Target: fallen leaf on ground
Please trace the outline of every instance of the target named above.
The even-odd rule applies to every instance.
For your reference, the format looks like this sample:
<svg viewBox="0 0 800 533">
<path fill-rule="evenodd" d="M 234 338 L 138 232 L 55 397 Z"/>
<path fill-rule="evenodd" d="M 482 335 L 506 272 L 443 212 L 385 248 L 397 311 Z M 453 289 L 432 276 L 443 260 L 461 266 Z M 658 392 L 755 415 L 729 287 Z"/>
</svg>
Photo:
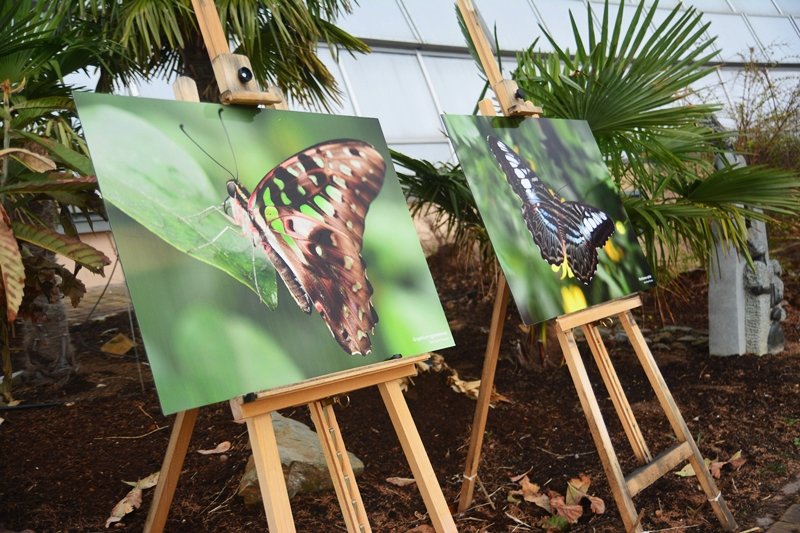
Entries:
<svg viewBox="0 0 800 533">
<path fill-rule="evenodd" d="M 579 504 L 582 499 L 587 496 L 588 490 L 592 480 L 586 474 L 580 474 L 579 478 L 574 478 L 569 481 L 567 485 L 566 499 L 566 503 L 570 505 Z"/>
<path fill-rule="evenodd" d="M 217 445 L 214 449 L 209 449 L 197 450 L 197 453 L 204 455 L 218 454 L 226 452 L 231 449 L 231 441 L 223 441 Z"/>
<path fill-rule="evenodd" d="M 142 491 L 156 485 L 158 481 L 159 472 L 156 472 L 136 482 L 123 481 L 123 483 L 134 486 L 126 495 L 126 496 L 115 505 L 106 521 L 105 526 L 107 528 L 113 523 L 119 522 L 128 514 L 141 506 L 142 500 Z"/>
<path fill-rule="evenodd" d="M 548 495 L 550 498 L 550 506 L 556 514 L 562 516 L 570 523 L 576 523 L 583 513 L 583 509 L 581 505 L 570 505 L 565 502 L 564 497 L 554 491 L 548 491 Z"/>
<path fill-rule="evenodd" d="M 574 478 L 569 481 L 567 487 L 567 491 L 565 501 L 567 505 L 581 505 L 584 498 L 589 501 L 591 511 L 596 514 L 603 514 L 605 511 L 605 501 L 598 497 L 589 495 L 588 490 L 591 484 L 591 478 L 585 474 L 580 474 L 579 478 Z"/>
<path fill-rule="evenodd" d="M 695 471 L 691 463 L 687 463 L 685 467 L 674 473 L 681 477 L 691 477 L 696 475 Z M 709 468 L 712 462 L 709 458 L 704 458 L 704 461 L 706 468 Z"/>
<path fill-rule="evenodd" d="M 407 531 L 406 533 L 435 533 L 435 532 L 434 528 L 428 525 L 424 524 L 423 524 Z"/>
<path fill-rule="evenodd" d="M 512 476 L 509 477 L 510 481 L 514 483 L 517 483 L 524 478 L 526 478 L 528 473 L 531 469 L 530 469 L 524 473 Z"/>
<path fill-rule="evenodd" d="M 540 493 L 540 489 L 539 485 L 529 481 L 529 480 L 526 474 L 519 481 L 521 489 L 508 492 L 512 496 L 521 496 L 524 500 L 535 504 L 550 513 L 553 512 L 550 502 L 550 498 L 546 495 Z"/>
<path fill-rule="evenodd" d="M 398 477 L 390 477 L 386 479 L 386 482 L 399 487 L 404 487 L 416 483 L 416 480 L 412 478 Z"/>
<path fill-rule="evenodd" d="M 739 450 L 726 461 L 714 461 L 709 464 L 709 469 L 713 477 L 717 479 L 721 478 L 722 468 L 726 465 L 730 465 L 734 471 L 738 470 L 747 460 L 741 456 L 743 451 Z"/>
<path fill-rule="evenodd" d="M 140 507 L 142 500 L 142 490 L 137 488 L 132 488 L 126 495 L 126 496 L 115 505 L 106 521 L 105 526 L 107 528 L 113 523 L 121 521 L 127 514 Z"/>
<path fill-rule="evenodd" d="M 123 355 L 136 345 L 129 337 L 122 333 L 119 333 L 100 347 L 101 351 L 115 355 Z"/>
<path fill-rule="evenodd" d="M 135 482 L 123 481 L 123 483 L 127 484 L 135 488 L 144 489 L 148 489 L 153 487 L 157 485 L 160 473 L 160 471 L 157 471 L 144 478 L 139 480 Z"/>
</svg>

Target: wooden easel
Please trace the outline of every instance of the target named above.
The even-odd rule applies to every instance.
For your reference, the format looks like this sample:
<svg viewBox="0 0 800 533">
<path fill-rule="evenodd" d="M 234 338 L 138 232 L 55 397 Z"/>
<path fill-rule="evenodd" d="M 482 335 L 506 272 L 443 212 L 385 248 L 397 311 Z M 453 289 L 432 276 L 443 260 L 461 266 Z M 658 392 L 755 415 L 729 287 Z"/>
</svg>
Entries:
<svg viewBox="0 0 800 533">
<path fill-rule="evenodd" d="M 295 528 L 272 422 L 272 411 L 307 404 L 323 449 L 348 533 L 363 533 L 372 531 L 333 409 L 333 398 L 362 388 L 377 386 L 409 464 L 435 530 L 440 533 L 456 533 L 456 527 L 402 393 L 399 380 L 416 374 L 416 363 L 428 357 L 424 355 L 385 362 L 358 369 L 340 372 L 305 382 L 260 393 L 253 398 L 237 398 L 230 401 L 234 419 L 246 421 L 269 528 L 274 533 L 294 532 Z M 250 75 L 241 75 L 242 69 L 250 69 L 249 58 L 231 53 L 215 6 L 212 0 L 191 0 L 210 56 L 223 103 L 233 104 L 277 106 L 283 103 L 281 96 L 274 90 L 262 92 Z M 144 528 L 144 532 L 161 532 L 164 528 L 198 413 L 198 407 L 177 414 L 150 510 Z M 196 85 L 190 78 L 180 78 L 174 86 L 177 97 L 183 100 L 199 101 Z"/>
<path fill-rule="evenodd" d="M 688 428 L 630 311 L 641 306 L 640 298 L 635 296 L 606 303 L 556 318 L 556 333 L 566 361 L 615 500 L 627 532 L 642 532 L 642 525 L 631 498 L 687 460 L 692 464 L 698 480 L 723 528 L 728 531 L 736 531 L 737 525 L 714 481 Z M 676 443 L 654 458 L 648 448 L 595 323 L 614 317 L 621 322 L 676 437 Z M 461 490 L 458 511 L 463 513 L 472 502 L 483 438 L 510 293 L 502 271 L 498 276 L 496 293 L 479 392 Z M 626 477 L 623 473 L 575 340 L 573 330 L 578 327 L 582 329 L 636 458 L 641 466 Z M 538 116 L 537 110 L 532 110 L 529 103 L 519 100 L 515 82 L 503 80 L 470 0 L 457 0 L 458 7 L 464 19 L 492 88 L 505 116 Z M 482 115 L 494 115 L 494 108 L 490 101 L 482 101 L 479 105 Z"/>
</svg>

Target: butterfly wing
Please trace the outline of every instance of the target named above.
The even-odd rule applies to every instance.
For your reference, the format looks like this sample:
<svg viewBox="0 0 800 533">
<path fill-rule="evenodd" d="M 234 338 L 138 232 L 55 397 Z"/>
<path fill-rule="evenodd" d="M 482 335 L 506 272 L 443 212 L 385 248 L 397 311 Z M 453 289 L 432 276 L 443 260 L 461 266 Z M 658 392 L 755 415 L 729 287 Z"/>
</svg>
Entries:
<svg viewBox="0 0 800 533">
<path fill-rule="evenodd" d="M 588 285 L 593 278 L 596 271 L 598 259 L 597 249 L 603 246 L 613 233 L 615 228 L 614 223 L 606 213 L 594 207 L 579 202 L 567 201 L 561 204 L 564 217 L 563 231 L 566 254 L 571 268 L 577 279 Z"/>
<path fill-rule="evenodd" d="M 302 309 L 307 301 L 319 312 L 337 342 L 350 354 L 367 354 L 372 350 L 370 337 L 378 320 L 371 298 L 373 290 L 366 273 L 366 265 L 361 255 L 365 218 L 370 205 L 378 194 L 383 182 L 386 166 L 381 154 L 371 145 L 358 140 L 343 139 L 329 141 L 312 146 L 290 157 L 266 175 L 250 196 L 248 209 L 256 225 L 262 226 L 267 243 L 281 258 L 287 268 L 276 268 L 289 289 L 296 288 L 298 292 L 292 294 Z"/>
<path fill-rule="evenodd" d="M 545 261 L 552 265 L 559 266 L 563 261 L 564 255 L 559 217 L 558 212 L 560 203 L 541 182 L 535 173 L 511 148 L 494 136 L 488 136 L 487 141 L 494 156 L 500 165 L 512 189 L 522 201 L 522 214 L 527 226 Z"/>
</svg>

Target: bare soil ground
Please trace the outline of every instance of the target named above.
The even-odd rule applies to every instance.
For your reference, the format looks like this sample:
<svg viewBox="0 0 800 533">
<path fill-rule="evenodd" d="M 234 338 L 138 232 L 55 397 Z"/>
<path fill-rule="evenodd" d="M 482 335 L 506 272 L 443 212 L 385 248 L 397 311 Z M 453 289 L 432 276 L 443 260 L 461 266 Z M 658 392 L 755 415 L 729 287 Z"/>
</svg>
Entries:
<svg viewBox="0 0 800 533">
<path fill-rule="evenodd" d="M 113 357 L 98 351 L 100 346 L 118 332 L 129 332 L 126 313 L 108 319 L 84 323 L 72 329 L 81 364 L 81 374 L 64 388 L 19 386 L 15 394 L 27 404 L 56 403 L 52 406 L 0 412 L 5 421 L 0 426 L 0 531 L 101 531 L 113 506 L 130 488 L 121 481 L 142 478 L 160 468 L 173 418 L 162 416 L 147 364 L 138 365 L 133 357 Z M 707 355 L 707 345 L 687 337 L 707 328 L 706 275 L 698 270 L 682 276 L 683 295 L 667 295 L 675 323 L 690 330 L 671 329 L 650 347 L 705 457 L 726 460 L 740 450 L 746 461 L 738 470 L 723 468 L 718 484 L 742 530 L 764 524 L 758 519 L 777 516 L 797 498 L 786 485 L 798 480 L 800 468 L 800 245 L 793 236 L 773 242 L 773 255 L 784 264 L 788 318 L 784 324 L 787 350 L 778 355 L 718 358 Z M 533 368 L 523 368 L 517 355 L 522 337 L 513 304 L 509 309 L 495 389 L 508 399 L 490 411 L 480 471 L 484 491 L 478 491 L 473 507 L 455 518 L 460 531 L 540 531 L 546 512 L 510 493 L 521 487 L 511 479 L 523 473 L 542 487 L 564 493 L 569 480 L 583 473 L 592 479 L 590 492 L 606 501 L 606 513 L 582 517 L 570 532 L 617 532 L 624 531 L 567 369 L 556 357 L 533 359 Z M 245 428 L 233 422 L 226 403 L 202 408 L 167 525 L 168 532 L 235 532 L 267 529 L 262 507 L 246 507 L 235 493 L 249 453 Z M 375 532 L 403 532 L 429 523 L 415 486 L 399 487 L 386 482 L 390 476 L 412 477 L 376 389 L 351 393 L 349 407 L 336 411 L 347 447 L 364 461 L 366 468 L 358 483 Z M 415 378 L 406 397 L 447 500 L 457 506 L 475 401 L 451 389 L 445 373 L 426 372 Z M 458 344 L 441 354 L 464 380 L 479 379 L 493 302 L 480 289 L 485 280 L 465 274 L 441 254 L 430 263 Z M 634 499 L 648 531 L 720 532 L 720 527 L 695 479 L 669 474 Z M 672 442 L 666 420 L 627 342 L 610 340 L 607 345 L 651 450 L 658 451 Z M 298 531 L 345 531 L 334 492 L 298 496 L 291 502 Z M 635 468 L 635 460 L 592 363 L 586 361 L 625 471 Z M 646 295 L 646 306 L 636 319 L 654 337 L 665 331 L 652 295 Z M 141 531 L 153 494 L 146 490 L 143 505 L 111 529 Z M 194 453 L 231 440 L 233 449 L 223 456 Z M 304 407 L 283 413 L 308 423 Z"/>
</svg>

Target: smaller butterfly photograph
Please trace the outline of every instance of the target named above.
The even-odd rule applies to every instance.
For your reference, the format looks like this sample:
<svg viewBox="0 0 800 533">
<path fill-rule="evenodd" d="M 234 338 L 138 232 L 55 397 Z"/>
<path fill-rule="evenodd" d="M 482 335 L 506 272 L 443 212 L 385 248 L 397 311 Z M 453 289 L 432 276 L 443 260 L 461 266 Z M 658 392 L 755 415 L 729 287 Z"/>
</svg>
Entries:
<svg viewBox="0 0 800 533">
<path fill-rule="evenodd" d="M 654 279 L 623 208 L 621 200 L 586 121 L 443 115 L 447 131 L 466 176 L 495 252 L 523 321 L 527 324 L 533 324 L 654 287 Z"/>
<path fill-rule="evenodd" d="M 75 97 L 122 266 L 164 413 L 169 413 L 375 364 L 452 346 L 453 340 L 379 125 L 376 119 L 82 93 Z"/>
</svg>

